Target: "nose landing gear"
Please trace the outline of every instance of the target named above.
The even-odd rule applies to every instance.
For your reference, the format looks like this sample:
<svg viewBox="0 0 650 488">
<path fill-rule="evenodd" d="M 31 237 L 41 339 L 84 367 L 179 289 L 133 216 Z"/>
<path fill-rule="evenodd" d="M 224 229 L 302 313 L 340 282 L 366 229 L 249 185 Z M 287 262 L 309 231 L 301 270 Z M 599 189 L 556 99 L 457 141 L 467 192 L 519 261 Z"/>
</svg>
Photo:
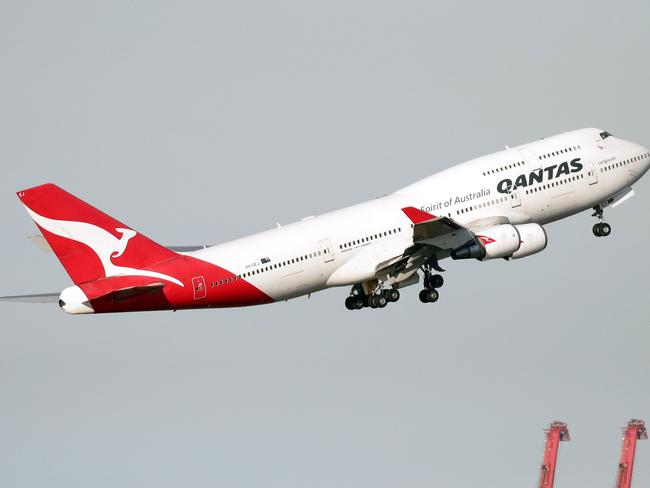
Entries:
<svg viewBox="0 0 650 488">
<path fill-rule="evenodd" d="M 610 235 L 611 233 L 611 227 L 608 223 L 604 222 L 602 222 L 594 225 L 592 229 L 594 235 L 598 237 L 606 237 Z"/>
<path fill-rule="evenodd" d="M 597 237 L 606 237 L 610 235 L 612 230 L 611 225 L 604 221 L 604 212 L 602 207 L 599 205 L 594 208 L 594 213 L 591 215 L 599 219 L 599 222 L 593 226 L 592 230 L 593 234 Z"/>
</svg>

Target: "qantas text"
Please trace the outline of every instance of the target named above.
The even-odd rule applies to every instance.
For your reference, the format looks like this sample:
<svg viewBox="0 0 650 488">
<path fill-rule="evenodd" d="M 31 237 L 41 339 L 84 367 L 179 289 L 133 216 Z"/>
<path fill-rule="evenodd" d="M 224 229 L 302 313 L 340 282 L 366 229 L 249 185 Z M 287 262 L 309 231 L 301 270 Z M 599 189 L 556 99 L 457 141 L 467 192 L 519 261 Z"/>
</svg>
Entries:
<svg viewBox="0 0 650 488">
<path fill-rule="evenodd" d="M 580 162 L 581 158 L 576 158 L 569 162 L 564 162 L 560 164 L 553 165 L 530 172 L 528 175 L 522 174 L 515 179 L 514 184 L 512 180 L 507 178 L 500 181 L 497 186 L 498 193 L 509 193 L 513 190 L 520 187 L 524 187 L 556 178 L 573 173 L 579 172 L 584 168 Z"/>
</svg>

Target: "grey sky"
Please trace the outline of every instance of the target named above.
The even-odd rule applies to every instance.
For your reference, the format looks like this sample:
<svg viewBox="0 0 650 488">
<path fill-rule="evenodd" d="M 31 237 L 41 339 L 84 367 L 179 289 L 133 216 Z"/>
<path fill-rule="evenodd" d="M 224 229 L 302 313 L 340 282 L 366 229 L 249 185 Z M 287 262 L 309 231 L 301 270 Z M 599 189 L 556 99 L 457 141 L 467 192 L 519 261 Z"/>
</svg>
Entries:
<svg viewBox="0 0 650 488">
<path fill-rule="evenodd" d="M 641 180 L 635 198 L 607 214 L 614 233 L 606 240 L 591 236 L 592 219 L 586 214 L 549 226 L 550 245 L 544 253 L 518 262 L 448 263 L 447 283 L 437 305 L 421 305 L 414 287 L 387 309 L 348 313 L 342 305 L 347 289 L 332 290 L 282 304 L 246 309 L 70 318 L 54 307 L 3 305 L 0 326 L 0 487 L 99 487 L 419 487 L 534 486 L 543 448 L 543 428 L 553 419 L 568 421 L 574 440 L 562 446 L 557 487 L 612 486 L 618 460 L 621 427 L 632 416 L 650 419 L 647 296 L 650 182 Z M 5 2 L 0 5 L 0 214 L 4 231 L 1 294 L 58 291 L 70 283 L 57 261 L 25 240 L 35 229 L 13 192 L 47 181 L 55 182 L 163 244 L 219 242 L 381 195 L 466 159 L 573 128 L 596 126 L 649 146 L 648 2 L 432 2 L 334 1 L 318 3 L 279 0 L 275 2 Z M 650 443 L 639 444 L 635 486 L 650 485 Z"/>
</svg>

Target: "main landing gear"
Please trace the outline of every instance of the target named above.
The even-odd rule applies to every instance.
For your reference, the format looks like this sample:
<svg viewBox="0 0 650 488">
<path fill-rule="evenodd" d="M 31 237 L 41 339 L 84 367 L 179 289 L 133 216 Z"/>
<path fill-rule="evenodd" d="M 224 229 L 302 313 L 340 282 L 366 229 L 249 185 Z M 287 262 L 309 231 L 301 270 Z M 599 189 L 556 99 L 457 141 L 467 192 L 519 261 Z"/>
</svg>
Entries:
<svg viewBox="0 0 650 488">
<path fill-rule="evenodd" d="M 363 289 L 362 285 L 356 285 L 352 287 L 351 295 L 345 299 L 345 305 L 348 310 L 357 310 L 368 307 L 373 308 L 384 308 L 389 302 L 397 302 L 400 297 L 400 293 L 396 288 L 383 289 L 379 288 L 370 294 L 366 294 Z"/>
<path fill-rule="evenodd" d="M 420 291 L 419 298 L 422 303 L 435 303 L 439 298 L 439 293 L 437 288 L 441 288 L 444 284 L 444 278 L 439 274 L 431 274 L 431 271 L 429 267 L 423 267 L 424 275 L 424 289 Z"/>
<path fill-rule="evenodd" d="M 598 218 L 599 222 L 593 226 L 592 231 L 595 236 L 600 237 L 606 237 L 610 235 L 612 230 L 610 224 L 604 222 L 604 212 L 602 207 L 599 205 L 593 208 L 595 212 L 591 215 Z"/>
<path fill-rule="evenodd" d="M 345 301 L 345 305 L 348 310 L 357 310 L 365 308 L 384 308 L 388 303 L 397 302 L 400 298 L 400 291 L 396 288 L 390 287 L 384 288 L 385 282 L 376 280 L 374 281 L 357 284 L 352 287 L 350 294 Z M 438 266 L 436 261 L 431 261 L 424 264 L 421 268 L 424 274 L 424 289 L 420 291 L 419 296 L 420 300 L 424 303 L 431 303 L 436 302 L 439 298 L 439 293 L 438 289 L 444 285 L 444 278 L 439 274 L 433 274 L 433 271 L 445 271 Z M 393 280 L 389 280 L 388 283 L 393 283 Z"/>
</svg>

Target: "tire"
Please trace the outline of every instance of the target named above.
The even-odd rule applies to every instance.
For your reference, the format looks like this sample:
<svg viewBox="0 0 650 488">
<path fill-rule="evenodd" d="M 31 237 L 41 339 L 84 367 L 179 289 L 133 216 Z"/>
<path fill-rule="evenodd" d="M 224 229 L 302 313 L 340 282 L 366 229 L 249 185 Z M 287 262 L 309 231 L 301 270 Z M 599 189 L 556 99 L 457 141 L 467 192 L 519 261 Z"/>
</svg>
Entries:
<svg viewBox="0 0 650 488">
<path fill-rule="evenodd" d="M 602 224 L 598 223 L 593 226 L 592 231 L 595 237 L 600 237 L 602 236 L 601 231 L 601 225 Z"/>
<path fill-rule="evenodd" d="M 355 310 L 356 308 L 356 297 L 355 297 L 350 296 L 345 299 L 345 307 L 349 310 Z"/>
<path fill-rule="evenodd" d="M 429 290 L 427 290 L 427 301 L 428 303 L 432 303 L 436 302 L 439 298 L 439 294 L 437 290 L 433 289 Z"/>
<path fill-rule="evenodd" d="M 365 307 L 366 306 L 364 300 L 360 297 L 356 297 L 355 299 L 354 306 L 356 310 L 359 310 Z"/>
<path fill-rule="evenodd" d="M 443 286 L 444 284 L 444 279 L 442 275 L 437 274 L 432 276 L 431 275 L 430 283 L 432 288 L 439 288 Z"/>
<path fill-rule="evenodd" d="M 600 226 L 600 235 L 604 237 L 606 237 L 610 235 L 611 233 L 611 226 L 607 223 L 601 223 Z"/>
<path fill-rule="evenodd" d="M 385 295 L 388 301 L 391 302 L 396 302 L 399 300 L 400 296 L 400 292 L 396 289 L 390 289 L 385 291 Z"/>
<path fill-rule="evenodd" d="M 370 308 L 376 308 L 378 307 L 377 300 L 377 296 L 371 296 L 370 298 L 369 296 L 368 303 Z"/>
<path fill-rule="evenodd" d="M 381 295 L 377 295 L 376 298 L 376 303 L 378 308 L 384 308 L 387 304 L 388 302 L 385 296 L 383 294 Z"/>
<path fill-rule="evenodd" d="M 428 290 L 424 289 L 419 292 L 419 298 L 422 303 L 428 303 Z"/>
</svg>

